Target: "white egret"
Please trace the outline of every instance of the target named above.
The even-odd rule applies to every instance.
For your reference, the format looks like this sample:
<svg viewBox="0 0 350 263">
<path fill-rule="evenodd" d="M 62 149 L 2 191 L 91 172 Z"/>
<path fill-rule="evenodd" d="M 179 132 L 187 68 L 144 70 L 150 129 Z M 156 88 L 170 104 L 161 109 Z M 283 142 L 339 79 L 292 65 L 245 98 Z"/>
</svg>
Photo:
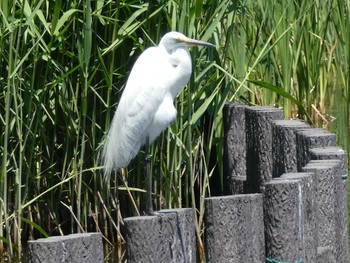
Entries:
<svg viewBox="0 0 350 263">
<path fill-rule="evenodd" d="M 192 45 L 209 46 L 215 46 L 209 43 L 197 40 L 191 39 L 178 32 L 169 32 L 163 36 L 158 46 L 149 48 L 144 51 L 136 61 L 131 71 L 110 127 L 103 151 L 103 157 L 105 170 L 108 175 L 115 169 L 126 167 L 139 151 L 142 145 L 146 145 L 147 199 L 147 206 L 148 214 L 153 214 L 151 179 L 150 165 L 149 146 L 163 130 L 165 130 L 176 117 L 177 112 L 173 104 L 175 98 L 179 91 L 181 91 L 188 82 L 192 71 L 192 62 L 188 47 Z"/>
</svg>

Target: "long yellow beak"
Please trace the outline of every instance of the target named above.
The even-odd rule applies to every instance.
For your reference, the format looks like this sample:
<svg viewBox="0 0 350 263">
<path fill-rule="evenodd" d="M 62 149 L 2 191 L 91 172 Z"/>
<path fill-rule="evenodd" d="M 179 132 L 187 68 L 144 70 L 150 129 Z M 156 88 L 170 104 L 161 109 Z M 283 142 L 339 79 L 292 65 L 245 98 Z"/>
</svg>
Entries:
<svg viewBox="0 0 350 263">
<path fill-rule="evenodd" d="M 186 37 L 184 38 L 182 38 L 177 41 L 183 42 L 190 46 L 199 46 L 214 47 L 215 49 L 215 45 L 214 45 L 210 43 L 198 40 L 193 39 Z"/>
</svg>

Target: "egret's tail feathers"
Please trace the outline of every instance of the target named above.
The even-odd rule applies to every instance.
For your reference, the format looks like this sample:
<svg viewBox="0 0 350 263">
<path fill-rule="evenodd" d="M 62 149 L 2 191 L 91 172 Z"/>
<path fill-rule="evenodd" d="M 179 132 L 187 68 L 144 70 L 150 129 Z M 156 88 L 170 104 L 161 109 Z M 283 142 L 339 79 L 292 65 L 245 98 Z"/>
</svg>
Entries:
<svg viewBox="0 0 350 263">
<path fill-rule="evenodd" d="M 121 168 L 125 168 L 129 163 L 137 154 L 141 147 L 141 139 L 139 135 L 143 133 L 138 126 L 133 123 L 128 123 L 123 115 L 123 111 L 118 107 L 115 115 L 113 119 L 107 136 L 105 142 L 102 156 L 103 164 L 104 165 L 106 174 L 110 174 L 114 170 Z"/>
<path fill-rule="evenodd" d="M 130 139 L 129 141 L 124 138 L 126 137 L 121 134 L 118 136 L 113 133 L 113 128 L 112 126 L 105 141 L 102 156 L 102 162 L 105 170 L 105 174 L 109 175 L 115 170 L 121 168 L 125 168 L 129 163 L 137 154 L 142 145 L 140 141 L 131 140 L 134 143 L 130 143 Z"/>
</svg>

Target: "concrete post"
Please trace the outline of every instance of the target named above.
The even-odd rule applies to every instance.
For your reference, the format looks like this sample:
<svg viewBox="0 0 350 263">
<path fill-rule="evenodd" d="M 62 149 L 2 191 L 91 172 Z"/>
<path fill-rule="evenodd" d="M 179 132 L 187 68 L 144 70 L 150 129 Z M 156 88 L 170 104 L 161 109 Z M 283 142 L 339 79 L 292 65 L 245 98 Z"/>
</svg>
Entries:
<svg viewBox="0 0 350 263">
<path fill-rule="evenodd" d="M 345 151 L 341 148 L 336 146 L 337 147 L 330 147 L 318 148 L 310 149 L 311 158 L 315 160 L 319 160 L 336 159 L 340 161 L 340 170 L 337 176 L 336 181 L 337 182 L 336 189 L 336 196 L 337 206 L 335 218 L 337 227 L 336 232 L 338 248 L 336 262 L 349 262 L 349 244 L 348 240 L 349 236 L 348 223 L 348 191 L 347 184 L 348 186 L 347 178 L 348 170 L 347 159 L 347 155 Z"/>
<path fill-rule="evenodd" d="M 265 184 L 264 203 L 264 211 L 266 243 L 266 256 L 271 259 L 281 262 L 295 262 L 302 258 L 303 235 L 303 229 L 304 211 L 302 208 L 303 201 L 302 190 L 302 185 L 300 180 L 293 180 L 275 179 Z"/>
<path fill-rule="evenodd" d="M 309 150 L 310 154 L 310 158 L 313 160 L 327 160 L 332 159 L 341 161 L 341 170 L 342 168 L 341 174 L 346 176 L 348 168 L 347 161 L 347 153 L 341 147 L 335 146 L 331 146 L 329 147 L 312 148 Z"/>
<path fill-rule="evenodd" d="M 330 146 L 336 146 L 336 135 L 324 129 L 318 128 L 311 129 L 301 130 L 297 132 L 297 144 L 298 166 L 298 171 L 301 171 L 303 166 L 304 166 L 311 160 L 310 151 L 311 148 L 316 148 Z"/>
<path fill-rule="evenodd" d="M 246 176 L 246 146 L 245 113 L 245 109 L 247 106 L 234 102 L 229 102 L 225 104 L 223 111 L 224 135 L 224 179 L 227 180 L 226 187 L 225 191 L 229 194 L 236 194 L 243 193 L 244 190 L 237 187 L 236 177 L 240 177 L 241 182 Z M 234 192 L 238 190 L 240 192 Z M 242 184 L 239 186 L 243 186 Z"/>
<path fill-rule="evenodd" d="M 337 243 L 337 234 L 338 230 L 336 217 L 337 211 L 337 178 L 337 174 L 339 174 L 341 170 L 340 160 L 311 160 L 302 170 L 305 172 L 311 172 L 315 173 L 316 183 L 316 217 L 317 223 L 318 245 L 320 247 L 329 247 L 332 253 L 331 254 L 332 262 L 340 262 L 336 260 L 338 258 L 337 254 L 339 250 Z"/>
<path fill-rule="evenodd" d="M 270 107 L 255 107 L 246 107 L 246 127 L 247 135 L 246 133 L 247 151 L 247 191 L 251 193 L 258 192 L 264 192 L 264 184 L 268 182 L 272 179 L 272 170 L 273 166 L 272 155 L 272 121 L 274 120 L 283 119 L 284 115 L 283 111 L 284 110 Z"/>
<path fill-rule="evenodd" d="M 205 215 L 206 221 L 205 234 L 206 254 L 207 262 L 229 262 L 233 263 L 250 262 L 265 262 L 264 231 L 263 215 L 262 196 L 259 194 L 249 194 L 245 195 L 237 195 L 205 198 Z"/>
<path fill-rule="evenodd" d="M 196 253 L 197 251 L 196 236 L 194 218 L 194 210 L 191 208 L 183 208 L 181 209 L 164 209 L 159 211 L 159 213 L 165 215 L 169 214 L 174 216 L 176 220 L 177 233 L 174 238 L 173 243 L 177 245 L 173 249 L 173 253 L 175 254 L 175 258 L 179 258 L 176 262 L 196 262 Z"/>
<path fill-rule="evenodd" d="M 85 233 L 83 234 L 72 234 L 64 236 L 55 236 L 47 238 L 41 238 L 36 240 L 28 241 L 28 262 L 33 263 L 53 263 L 62 262 L 79 263 L 83 262 L 90 263 L 99 263 L 104 261 L 102 238 L 101 233 Z"/>
<path fill-rule="evenodd" d="M 193 209 L 189 208 L 185 209 L 162 210 L 153 216 L 146 216 L 132 217 L 124 219 L 126 231 L 126 247 L 128 262 L 196 262 L 196 237 L 194 228 Z"/>
<path fill-rule="evenodd" d="M 297 162 L 297 146 L 296 133 L 298 130 L 310 128 L 308 124 L 300 120 L 277 120 L 272 122 L 273 140 L 272 150 L 273 162 L 273 178 L 278 177 L 285 173 L 294 173 L 298 171 Z"/>
<path fill-rule="evenodd" d="M 284 173 L 280 178 L 284 180 L 297 180 L 301 182 L 301 193 L 302 199 L 301 208 L 303 216 L 302 220 L 301 245 L 301 257 L 303 258 L 303 262 L 317 262 L 317 237 L 316 214 L 316 203 L 315 196 L 316 198 L 315 187 L 315 177 L 314 173 Z"/>
</svg>

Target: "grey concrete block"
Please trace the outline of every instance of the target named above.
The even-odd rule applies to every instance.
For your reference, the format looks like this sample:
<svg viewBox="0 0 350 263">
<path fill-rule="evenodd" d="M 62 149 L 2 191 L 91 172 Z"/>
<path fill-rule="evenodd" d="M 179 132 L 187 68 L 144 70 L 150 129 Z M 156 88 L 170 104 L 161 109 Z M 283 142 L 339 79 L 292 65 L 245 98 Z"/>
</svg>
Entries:
<svg viewBox="0 0 350 263">
<path fill-rule="evenodd" d="M 33 263 L 55 263 L 59 262 L 80 263 L 82 262 L 93 263 L 103 262 L 104 258 L 103 252 L 102 235 L 99 233 L 86 233 L 82 234 L 74 234 L 63 236 L 57 236 L 46 238 L 41 238 L 36 240 L 28 241 L 28 262 Z"/>
<path fill-rule="evenodd" d="M 270 107 L 246 107 L 246 124 L 247 160 L 247 191 L 251 193 L 264 191 L 264 184 L 272 179 L 273 160 L 272 159 L 272 124 L 273 120 L 283 119 L 284 115 L 283 110 Z"/>
<path fill-rule="evenodd" d="M 259 194 L 249 194 L 245 195 L 237 195 L 205 198 L 205 234 L 206 254 L 207 262 L 230 262 L 234 263 L 249 262 L 265 262 L 264 231 L 263 215 L 262 196 Z"/>
<path fill-rule="evenodd" d="M 349 253 L 349 230 L 348 225 L 349 227 L 348 216 L 348 187 L 347 177 L 343 175 L 336 177 L 336 198 L 337 204 L 336 213 L 335 218 L 336 216 L 336 235 L 337 249 L 336 258 L 337 262 L 342 263 L 348 263 L 350 258 Z"/>
<path fill-rule="evenodd" d="M 273 162 L 273 178 L 278 177 L 285 173 L 298 172 L 297 159 L 297 143 L 296 134 L 298 130 L 304 129 L 311 128 L 308 124 L 300 120 L 277 120 L 272 122 L 273 140 L 272 150 Z"/>
<path fill-rule="evenodd" d="M 126 249 L 128 262 L 196 262 L 196 237 L 194 228 L 193 209 L 188 208 L 186 209 L 160 210 L 155 216 L 148 216 L 132 217 L 124 219 L 126 231 Z"/>
<path fill-rule="evenodd" d="M 336 258 L 337 262 L 343 263 L 347 263 L 350 259 L 349 236 L 349 221 L 348 214 L 349 216 L 348 207 L 348 177 L 343 174 L 341 176 L 337 176 L 336 185 L 336 198 L 337 204 L 336 213 L 335 218 L 336 216 L 336 236 L 337 248 Z"/>
<path fill-rule="evenodd" d="M 332 146 L 336 146 L 336 135 L 324 129 L 320 128 L 309 129 L 301 130 L 297 132 L 297 144 L 298 166 L 298 171 L 301 171 L 304 166 L 311 160 L 311 156 L 310 151 L 313 148 L 325 147 Z"/>
<path fill-rule="evenodd" d="M 311 172 L 315 173 L 316 183 L 316 213 L 318 240 L 318 246 L 323 247 L 330 247 L 332 260 L 336 262 L 338 250 L 337 243 L 337 222 L 336 218 L 338 202 L 337 201 L 337 176 L 341 170 L 340 160 L 311 160 L 302 170 L 305 172 Z"/>
<path fill-rule="evenodd" d="M 316 208 L 315 177 L 314 173 L 284 173 L 280 178 L 284 180 L 299 180 L 301 183 L 301 199 L 302 197 L 301 207 L 303 218 L 301 218 L 303 224 L 301 233 L 301 241 L 300 256 L 303 258 L 304 262 L 316 262 L 317 256 L 317 236 L 316 213 Z"/>
<path fill-rule="evenodd" d="M 348 172 L 347 157 L 346 151 L 341 148 L 336 146 L 337 147 L 332 147 L 316 148 L 310 149 L 311 158 L 315 160 L 319 160 L 336 159 L 340 161 L 340 169 L 339 173 L 336 178 L 336 197 L 337 205 L 336 212 L 337 212 L 335 216 L 337 229 L 336 228 L 337 246 L 336 258 L 337 262 L 349 262 L 349 244 L 348 240 L 349 236 L 348 221 L 348 185 L 347 176 Z"/>
<path fill-rule="evenodd" d="M 235 186 L 233 181 L 237 176 L 246 177 L 246 141 L 245 118 L 245 109 L 247 106 L 234 102 L 229 102 L 225 104 L 223 111 L 224 137 L 224 179 L 227 180 L 227 189 L 225 189 L 228 194 L 233 194 L 232 190 Z"/>
<path fill-rule="evenodd" d="M 339 160 L 341 161 L 342 171 L 341 173 L 346 176 L 348 167 L 347 160 L 348 159 L 346 151 L 341 148 L 342 147 L 336 146 L 331 146 L 329 147 L 312 148 L 308 151 L 310 152 L 310 156 L 312 160 L 325 160 L 330 159 Z"/>
<path fill-rule="evenodd" d="M 303 242 L 303 227 L 304 211 L 302 208 L 302 188 L 300 180 L 293 180 L 275 179 L 265 184 L 264 205 L 266 245 L 266 255 L 268 258 L 283 262 L 293 262 L 297 261 L 301 258 Z"/>
<path fill-rule="evenodd" d="M 192 208 L 183 208 L 181 209 L 164 209 L 159 211 L 160 214 L 170 214 L 174 216 L 176 220 L 177 234 L 172 238 L 174 238 L 172 242 L 175 245 L 173 249 L 174 257 L 177 260 L 174 262 L 196 262 L 196 253 L 197 251 L 196 236 L 194 218 L 194 212 Z"/>
<path fill-rule="evenodd" d="M 317 263 L 335 263 L 334 258 L 333 260 L 331 256 L 332 254 L 330 247 L 318 247 L 317 250 Z"/>
</svg>

